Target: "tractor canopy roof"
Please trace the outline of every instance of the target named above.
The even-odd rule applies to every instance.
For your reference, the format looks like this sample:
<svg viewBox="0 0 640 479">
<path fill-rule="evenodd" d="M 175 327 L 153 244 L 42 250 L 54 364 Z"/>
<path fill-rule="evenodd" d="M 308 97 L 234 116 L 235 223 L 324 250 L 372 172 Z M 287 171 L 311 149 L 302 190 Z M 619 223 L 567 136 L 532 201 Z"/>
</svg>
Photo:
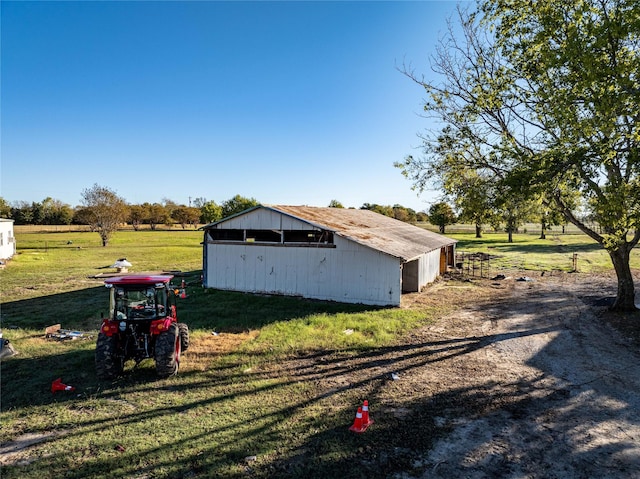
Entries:
<svg viewBox="0 0 640 479">
<path fill-rule="evenodd" d="M 104 284 L 111 285 L 155 285 L 159 283 L 166 284 L 175 276 L 172 275 L 128 275 L 124 276 L 120 276 L 106 279 Z"/>
</svg>

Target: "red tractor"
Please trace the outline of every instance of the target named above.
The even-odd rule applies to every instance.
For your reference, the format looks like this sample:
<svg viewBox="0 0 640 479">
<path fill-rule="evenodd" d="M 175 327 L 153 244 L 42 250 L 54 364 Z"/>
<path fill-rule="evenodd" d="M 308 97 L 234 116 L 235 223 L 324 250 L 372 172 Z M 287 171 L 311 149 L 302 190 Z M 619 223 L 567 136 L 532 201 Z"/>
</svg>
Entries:
<svg viewBox="0 0 640 479">
<path fill-rule="evenodd" d="M 96 374 L 101 379 L 112 379 L 122 374 L 126 360 L 134 360 L 138 365 L 143 359 L 154 358 L 157 376 L 167 377 L 178 373 L 181 352 L 186 351 L 189 345 L 189 330 L 186 324 L 178 322 L 175 303 L 176 290 L 170 285 L 173 275 L 127 275 L 105 279 L 105 286 L 110 289 L 110 313 L 108 318 L 104 318 L 98 335 L 95 356 Z"/>
</svg>

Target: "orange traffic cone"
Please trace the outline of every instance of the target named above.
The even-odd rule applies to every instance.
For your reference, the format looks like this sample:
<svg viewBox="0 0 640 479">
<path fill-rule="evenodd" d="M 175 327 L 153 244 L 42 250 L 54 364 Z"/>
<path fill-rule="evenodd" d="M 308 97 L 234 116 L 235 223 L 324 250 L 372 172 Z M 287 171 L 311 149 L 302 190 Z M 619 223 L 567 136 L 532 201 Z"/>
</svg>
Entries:
<svg viewBox="0 0 640 479">
<path fill-rule="evenodd" d="M 57 391 L 74 391 L 76 387 L 66 385 L 61 382 L 61 378 L 58 378 L 52 382 L 51 389 L 52 393 L 54 393 Z"/>
<path fill-rule="evenodd" d="M 362 409 L 363 408 L 359 407 L 358 408 L 355 419 L 353 425 L 348 429 L 351 431 L 355 432 L 360 433 L 364 431 L 362 421 Z"/>
<path fill-rule="evenodd" d="M 371 420 L 369 414 L 368 400 L 364 400 L 364 403 L 362 407 L 362 424 L 365 429 L 375 421 Z"/>
<path fill-rule="evenodd" d="M 181 283 L 180 297 L 181 299 L 185 299 L 187 297 L 186 293 L 185 284 L 184 278 Z"/>
</svg>

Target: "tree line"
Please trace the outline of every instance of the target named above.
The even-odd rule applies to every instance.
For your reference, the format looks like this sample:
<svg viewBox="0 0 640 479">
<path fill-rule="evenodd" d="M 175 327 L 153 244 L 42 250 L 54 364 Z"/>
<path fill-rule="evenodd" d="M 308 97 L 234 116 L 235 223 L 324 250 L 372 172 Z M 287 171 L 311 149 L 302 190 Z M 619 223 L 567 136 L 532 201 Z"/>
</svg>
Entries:
<svg viewBox="0 0 640 479">
<path fill-rule="evenodd" d="M 0 196 L 0 217 L 13 219 L 16 225 L 88 225 L 91 230 L 100 234 L 103 246 L 107 246 L 110 238 L 114 232 L 124 224 L 130 224 L 136 232 L 144 225 L 148 225 L 153 231 L 159 226 L 168 226 L 179 225 L 184 229 L 214 222 L 233 215 L 260 204 L 258 200 L 238 195 L 220 203 L 202 198 L 195 198 L 192 206 L 177 203 L 167 198 L 158 203 L 130 204 L 110 188 L 95 184 L 90 188 L 83 190 L 81 196 L 81 205 L 74 207 L 49 197 L 40 202 L 27 202 L 21 201 L 11 204 Z M 428 221 L 427 214 L 397 204 L 393 206 L 366 203 L 359 209 L 367 209 L 406 222 Z M 331 200 L 328 207 L 343 208 L 342 202 Z"/>
<path fill-rule="evenodd" d="M 94 229 L 96 204 L 106 200 L 118 212 L 117 217 L 119 224 L 128 224 L 138 231 L 144 224 L 154 230 L 160 226 L 180 225 L 183 229 L 217 221 L 259 204 L 256 199 L 237 195 L 220 203 L 199 197 L 193 200 L 193 206 L 179 204 L 167 198 L 158 203 L 129 204 L 108 188 L 96 186 L 84 192 L 83 204 L 73 207 L 49 196 L 40 202 L 19 201 L 11 204 L 0 196 L 0 217 L 13 219 L 16 225 L 87 225 Z M 489 204 L 486 196 L 479 193 L 449 197 L 451 204 L 442 200 L 431 205 L 427 211 L 418 211 L 398 204 L 384 205 L 373 203 L 365 203 L 358 209 L 369 210 L 408 223 L 430 223 L 438 228 L 442 234 L 446 234 L 446 226 L 458 223 L 475 224 L 476 237 L 480 238 L 486 227 L 509 233 L 509 241 L 523 223 L 540 223 L 540 237 L 544 240 L 546 231 L 552 227 L 567 224 L 563 216 L 557 211 L 552 211 L 541 203 L 532 202 L 527 207 L 513 208 L 502 210 Z M 330 200 L 329 207 L 345 208 L 339 200 Z"/>
<path fill-rule="evenodd" d="M 149 225 L 153 230 L 162 225 L 170 226 L 176 224 L 185 228 L 213 222 L 258 204 L 257 200 L 237 195 L 219 204 L 202 198 L 196 198 L 192 206 L 177 203 L 167 198 L 155 203 L 130 204 L 107 187 L 95 186 L 82 192 L 82 204 L 75 207 L 49 197 L 40 202 L 31 202 L 19 201 L 10 203 L 0 196 L 0 217 L 13 219 L 16 225 L 92 225 L 94 218 L 94 209 L 103 202 L 115 209 L 120 223 L 127 223 L 137 230 L 142 225 Z"/>
</svg>

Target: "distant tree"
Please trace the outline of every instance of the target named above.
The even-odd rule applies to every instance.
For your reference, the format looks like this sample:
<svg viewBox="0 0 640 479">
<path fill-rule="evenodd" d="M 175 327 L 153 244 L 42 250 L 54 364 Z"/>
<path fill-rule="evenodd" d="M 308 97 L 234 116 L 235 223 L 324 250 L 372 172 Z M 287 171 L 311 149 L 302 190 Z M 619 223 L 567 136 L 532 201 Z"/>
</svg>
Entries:
<svg viewBox="0 0 640 479">
<path fill-rule="evenodd" d="M 187 225 L 197 226 L 197 224 L 200 218 L 200 210 L 195 207 L 190 207 L 182 205 L 177 207 L 173 210 L 172 217 L 177 223 L 181 225 L 182 229 L 185 229 Z"/>
<path fill-rule="evenodd" d="M 203 205 L 207 203 L 207 202 L 206 198 L 202 197 L 198 197 L 194 199 L 193 202 L 192 206 L 193 206 L 200 209 Z"/>
<path fill-rule="evenodd" d="M 495 214 L 491 219 L 495 228 L 504 223 L 504 230 L 507 234 L 509 243 L 513 243 L 513 234 L 517 232 L 520 226 L 529 221 L 535 220 L 536 205 L 534 201 L 520 194 L 519 190 L 509 189 L 502 189 L 500 193 L 494 201 Z"/>
<path fill-rule="evenodd" d="M 72 219 L 72 224 L 81 225 L 88 225 L 91 231 L 95 233 L 95 228 L 91 220 L 91 211 L 89 207 L 78 206 L 74 211 Z"/>
<path fill-rule="evenodd" d="M 491 222 L 492 218 L 496 215 L 493 205 L 494 198 L 496 190 L 493 178 L 483 175 L 472 169 L 458 170 L 457 179 L 448 181 L 447 190 L 450 194 L 456 207 L 460 213 L 457 221 L 464 222 L 469 222 L 475 226 L 475 238 L 481 238 L 483 226 Z"/>
<path fill-rule="evenodd" d="M 11 214 L 11 207 L 7 201 L 4 198 L 0 197 L 0 217 L 5 218 L 9 218 Z"/>
<path fill-rule="evenodd" d="M 241 212 L 245 210 L 253 207 L 259 205 L 259 203 L 256 199 L 252 198 L 247 198 L 240 195 L 236 195 L 230 199 L 223 202 L 221 206 L 222 208 L 222 217 L 225 218 Z"/>
<path fill-rule="evenodd" d="M 15 224 L 20 225 L 34 224 L 34 214 L 33 210 L 32 205 L 28 203 L 23 201 L 19 201 L 12 206 L 10 215 L 12 219 L 14 219 Z"/>
<path fill-rule="evenodd" d="M 444 234 L 446 226 L 456 223 L 456 216 L 453 210 L 450 205 L 444 202 L 440 202 L 432 205 L 429 209 L 429 222 L 434 225 L 438 225 L 440 233 Z"/>
<path fill-rule="evenodd" d="M 393 217 L 398 220 L 405 222 L 414 223 L 416 220 L 416 213 L 413 209 L 402 206 L 402 205 L 397 204 L 392 207 Z"/>
<path fill-rule="evenodd" d="M 339 201 L 334 199 L 332 199 L 329 204 L 328 207 L 335 208 L 344 208 L 343 204 Z"/>
<path fill-rule="evenodd" d="M 422 211 L 416 213 L 416 221 L 421 223 L 428 222 L 428 215 L 426 212 Z"/>
<path fill-rule="evenodd" d="M 148 210 L 142 205 L 129 205 L 129 221 L 133 227 L 135 231 L 138 231 L 140 227 L 144 222 L 148 220 Z"/>
<path fill-rule="evenodd" d="M 222 212 L 222 207 L 214 201 L 207 201 L 200 206 L 200 222 L 206 224 L 211 223 L 219 220 L 223 217 Z"/>
<path fill-rule="evenodd" d="M 391 217 L 394 217 L 393 207 L 389 206 L 385 206 L 377 204 L 364 203 L 360 209 L 373 211 L 380 214 Z"/>
<path fill-rule="evenodd" d="M 93 187 L 83 190 L 82 195 L 82 203 L 88 210 L 88 219 L 95 232 L 98 232 L 102 240 L 103 247 L 107 246 L 112 235 L 118 228 L 120 224 L 126 221 L 127 217 L 127 204 L 125 200 L 108 188 L 94 184 Z"/>
<path fill-rule="evenodd" d="M 156 230 L 158 225 L 167 224 L 170 220 L 170 214 L 166 207 L 162 204 L 158 203 L 154 203 L 152 204 L 148 204 L 148 219 L 150 226 L 151 230 Z"/>
<path fill-rule="evenodd" d="M 33 206 L 36 213 L 38 224 L 58 225 L 63 224 L 70 224 L 73 217 L 73 210 L 69 205 L 47 196 L 41 203 L 34 203 Z"/>
</svg>

